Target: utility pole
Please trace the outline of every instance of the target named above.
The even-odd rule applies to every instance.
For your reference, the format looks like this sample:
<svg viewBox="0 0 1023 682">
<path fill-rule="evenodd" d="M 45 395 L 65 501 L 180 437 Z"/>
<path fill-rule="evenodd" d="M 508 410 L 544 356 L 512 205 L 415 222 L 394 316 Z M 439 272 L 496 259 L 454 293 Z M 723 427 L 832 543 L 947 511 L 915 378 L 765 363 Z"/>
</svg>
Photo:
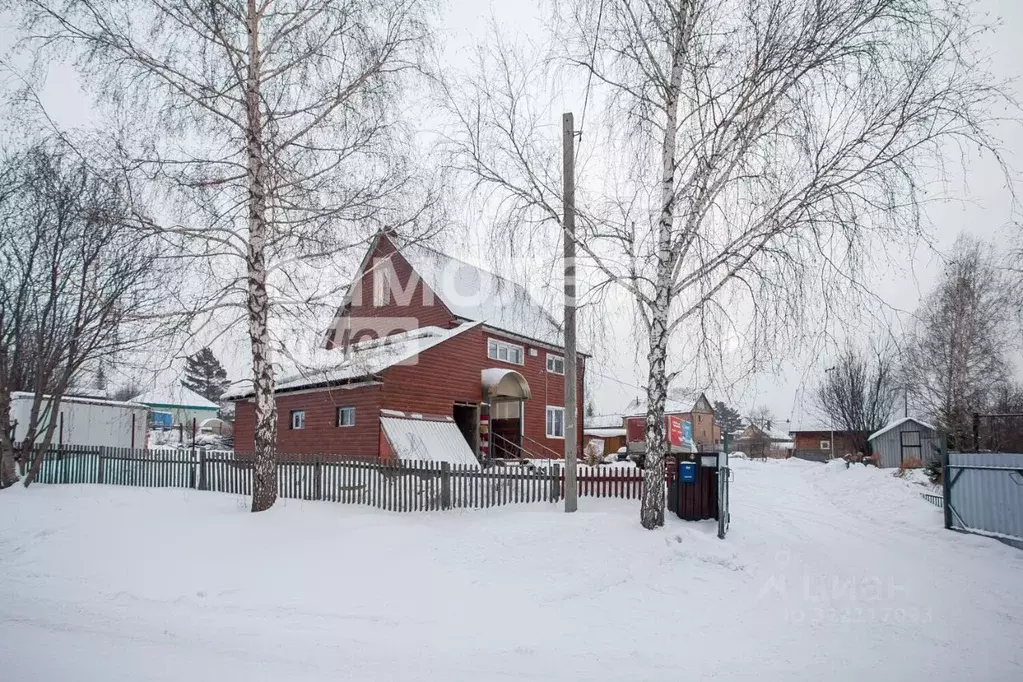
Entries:
<svg viewBox="0 0 1023 682">
<path fill-rule="evenodd" d="M 564 409 L 565 493 L 565 512 L 569 513 L 577 510 L 577 376 L 576 327 L 575 236 L 575 135 L 573 113 L 563 114 L 563 172 L 564 194 L 563 218 L 564 244 L 564 299 L 565 392 Z"/>
<path fill-rule="evenodd" d="M 834 418 L 832 415 L 830 419 L 831 423 L 831 437 L 829 445 L 829 449 L 828 458 L 829 460 L 834 458 L 835 449 L 835 445 L 834 438 L 835 440 Z M 837 366 L 833 366 L 833 367 L 826 369 L 824 373 L 828 374 L 833 371 L 837 371 Z"/>
</svg>

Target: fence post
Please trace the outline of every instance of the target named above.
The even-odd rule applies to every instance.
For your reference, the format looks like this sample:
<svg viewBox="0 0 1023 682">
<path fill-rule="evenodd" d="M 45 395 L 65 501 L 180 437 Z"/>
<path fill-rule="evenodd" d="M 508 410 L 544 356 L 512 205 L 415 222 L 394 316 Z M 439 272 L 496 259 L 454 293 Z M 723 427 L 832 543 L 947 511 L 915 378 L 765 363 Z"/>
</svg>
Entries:
<svg viewBox="0 0 1023 682">
<path fill-rule="evenodd" d="M 203 448 L 198 451 L 199 457 L 199 473 L 198 490 L 208 490 L 208 486 L 206 460 L 206 449 Z"/>
<path fill-rule="evenodd" d="M 952 490 L 949 465 L 949 455 L 946 449 L 942 454 L 942 480 L 943 504 L 944 524 L 946 529 L 952 529 L 951 488 Z"/>
<path fill-rule="evenodd" d="M 551 486 L 550 501 L 555 503 L 559 501 L 560 497 L 561 481 L 561 468 L 559 464 L 554 463 L 551 469 L 552 473 L 551 482 Z"/>
<path fill-rule="evenodd" d="M 314 479 L 315 495 L 314 499 L 318 501 L 322 499 L 322 479 L 321 462 L 318 457 L 315 462 L 314 471 Z"/>
<path fill-rule="evenodd" d="M 441 508 L 446 510 L 451 508 L 452 504 L 451 495 L 451 464 L 444 460 L 441 464 Z"/>
<path fill-rule="evenodd" d="M 104 466 L 107 447 L 105 446 L 99 446 L 98 455 L 98 465 L 97 484 L 104 484 L 105 480 L 105 475 Z"/>
<path fill-rule="evenodd" d="M 972 418 L 972 423 L 974 447 L 974 452 L 979 452 L 979 435 L 980 415 L 977 413 L 973 413 Z"/>
<path fill-rule="evenodd" d="M 188 488 L 195 489 L 197 484 L 196 477 L 196 462 L 197 464 L 196 455 L 197 453 L 193 450 L 191 454 L 188 481 Z"/>
</svg>

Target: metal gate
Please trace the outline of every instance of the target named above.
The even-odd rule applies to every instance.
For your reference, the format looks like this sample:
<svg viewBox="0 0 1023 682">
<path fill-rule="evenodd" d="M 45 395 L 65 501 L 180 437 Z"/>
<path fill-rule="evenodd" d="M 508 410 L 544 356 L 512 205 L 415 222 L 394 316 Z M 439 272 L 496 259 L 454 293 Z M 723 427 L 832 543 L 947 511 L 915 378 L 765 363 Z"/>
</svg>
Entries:
<svg viewBox="0 0 1023 682">
<path fill-rule="evenodd" d="M 730 522 L 729 485 L 732 475 L 730 467 L 728 465 L 728 452 L 719 452 L 718 479 L 718 499 L 719 507 L 718 511 L 719 515 L 718 520 L 718 537 L 724 539 L 727 533 Z"/>
<path fill-rule="evenodd" d="M 996 537 L 1023 544 L 1023 454 L 997 453 L 949 453 L 943 475 L 943 502 L 946 528 Z"/>
</svg>

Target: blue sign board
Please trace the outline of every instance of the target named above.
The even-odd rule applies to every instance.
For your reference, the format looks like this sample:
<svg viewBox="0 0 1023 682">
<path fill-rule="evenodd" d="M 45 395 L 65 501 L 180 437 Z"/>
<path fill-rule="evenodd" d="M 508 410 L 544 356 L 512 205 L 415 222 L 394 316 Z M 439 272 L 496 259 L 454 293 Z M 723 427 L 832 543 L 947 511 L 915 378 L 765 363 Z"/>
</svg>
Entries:
<svg viewBox="0 0 1023 682">
<path fill-rule="evenodd" d="M 692 424 L 688 421 L 683 421 L 683 442 L 692 444 L 693 439 L 692 432 Z"/>
<path fill-rule="evenodd" d="M 171 429 L 173 426 L 173 417 L 172 413 L 166 412 L 158 412 L 154 411 L 151 414 L 153 428 L 158 429 Z"/>
<path fill-rule="evenodd" d="M 695 482 L 697 471 L 697 462 L 681 462 L 679 465 L 679 478 L 682 483 L 691 483 Z"/>
</svg>

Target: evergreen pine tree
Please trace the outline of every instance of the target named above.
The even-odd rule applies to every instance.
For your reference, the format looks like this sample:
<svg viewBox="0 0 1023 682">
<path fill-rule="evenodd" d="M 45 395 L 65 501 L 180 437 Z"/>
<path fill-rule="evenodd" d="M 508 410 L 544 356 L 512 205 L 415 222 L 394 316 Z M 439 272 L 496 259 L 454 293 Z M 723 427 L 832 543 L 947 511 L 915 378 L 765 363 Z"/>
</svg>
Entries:
<svg viewBox="0 0 1023 682">
<path fill-rule="evenodd" d="M 227 378 L 227 372 L 209 347 L 205 347 L 186 359 L 185 377 L 181 382 L 183 386 L 204 397 L 211 401 L 219 403 L 221 396 L 231 383 Z"/>
<path fill-rule="evenodd" d="M 738 411 L 730 407 L 721 401 L 714 401 L 714 414 L 723 432 L 734 432 L 742 427 L 742 417 Z"/>
</svg>

